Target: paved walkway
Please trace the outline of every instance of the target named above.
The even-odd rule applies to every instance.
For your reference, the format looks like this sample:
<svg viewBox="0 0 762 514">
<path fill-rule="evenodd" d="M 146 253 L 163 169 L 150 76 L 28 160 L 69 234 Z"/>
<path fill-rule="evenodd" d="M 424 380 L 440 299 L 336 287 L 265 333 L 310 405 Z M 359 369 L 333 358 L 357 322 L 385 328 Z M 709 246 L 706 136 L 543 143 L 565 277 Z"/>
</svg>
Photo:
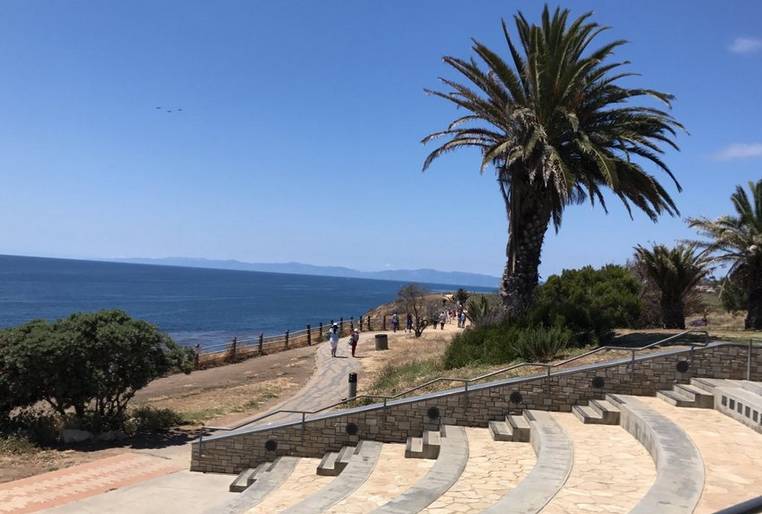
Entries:
<svg viewBox="0 0 762 514">
<path fill-rule="evenodd" d="M 159 476 L 178 471 L 182 467 L 176 462 L 158 457 L 135 453 L 126 453 L 61 470 L 55 471 L 0 485 L 0 514 L 18 514 L 31 512 L 66 503 L 109 491 L 117 487 L 125 486 Z"/>
<path fill-rule="evenodd" d="M 266 413 L 257 415 L 250 419 L 257 419 L 267 414 L 283 410 L 315 410 L 338 402 L 346 398 L 348 393 L 348 373 L 353 372 L 359 373 L 361 369 L 360 361 L 351 357 L 351 351 L 346 338 L 342 338 L 339 343 L 336 358 L 331 357 L 330 346 L 327 342 L 321 343 L 317 346 L 316 359 L 316 370 L 312 377 L 302 389 L 290 398 L 274 407 Z M 277 413 L 261 420 L 247 423 L 246 420 L 237 424 L 234 431 L 245 431 L 253 427 L 293 420 L 298 422 L 302 417 L 298 414 Z M 367 333 L 360 336 L 359 346 L 365 348 L 373 339 L 375 333 Z"/>
<path fill-rule="evenodd" d="M 232 476 L 195 473 L 187 471 L 190 445 L 144 452 L 130 452 L 57 471 L 0 485 L 0 514 L 20 514 L 48 509 L 50 514 L 67 514 L 84 513 L 117 514 L 153 513 L 159 514 L 204 512 L 208 508 L 225 502 L 229 497 L 227 489 Z M 346 337 L 339 342 L 339 358 L 331 358 L 329 345 L 325 343 L 316 346 L 316 370 L 309 382 L 294 396 L 272 409 L 313 410 L 339 401 L 347 396 L 348 372 L 361 370 L 359 361 L 351 357 Z M 294 416 L 278 414 L 259 423 L 268 423 L 284 420 Z M 370 333 L 361 335 L 361 344 L 365 347 L 374 335 Z M 248 424 L 238 429 L 244 430 L 256 424 Z"/>
</svg>

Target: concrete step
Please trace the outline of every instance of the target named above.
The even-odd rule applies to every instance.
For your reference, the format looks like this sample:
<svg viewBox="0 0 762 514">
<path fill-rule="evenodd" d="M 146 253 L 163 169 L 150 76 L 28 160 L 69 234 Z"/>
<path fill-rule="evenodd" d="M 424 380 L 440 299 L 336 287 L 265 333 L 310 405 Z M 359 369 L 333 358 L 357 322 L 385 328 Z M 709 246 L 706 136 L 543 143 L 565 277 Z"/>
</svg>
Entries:
<svg viewBox="0 0 762 514">
<path fill-rule="evenodd" d="M 405 455 L 406 458 L 425 458 L 424 455 L 423 437 L 408 437 L 406 442 Z"/>
<path fill-rule="evenodd" d="M 646 448 L 652 456 L 656 466 L 657 478 L 647 492 L 630 512 L 632 514 L 671 513 L 678 514 L 688 514 L 694 511 L 704 489 L 704 464 L 701 455 L 691 439 L 682 428 L 669 419 L 654 410 L 634 396 L 609 394 L 605 398 L 619 408 L 626 415 L 627 423 L 621 425 Z"/>
<path fill-rule="evenodd" d="M 672 405 L 679 407 L 695 407 L 696 405 L 694 398 L 680 392 L 673 390 L 663 390 L 656 393 L 656 397 Z"/>
<path fill-rule="evenodd" d="M 488 426 L 492 439 L 496 441 L 513 441 L 513 437 L 512 428 L 506 422 L 502 421 L 490 421 Z"/>
<path fill-rule="evenodd" d="M 338 476 L 343 470 L 347 466 L 348 462 L 342 462 L 340 459 L 340 452 L 330 452 L 325 454 L 317 468 L 317 474 L 323 476 Z"/>
<path fill-rule="evenodd" d="M 244 514 L 260 503 L 271 493 L 287 481 L 300 458 L 286 456 L 277 458 L 271 463 L 266 463 L 257 467 L 256 480 L 240 494 L 235 496 L 222 505 L 218 505 L 206 510 L 203 514 Z"/>
<path fill-rule="evenodd" d="M 312 514 L 326 511 L 345 498 L 351 495 L 362 485 L 367 481 L 378 459 L 383 443 L 365 440 L 359 445 L 346 467 L 342 472 L 340 478 L 332 480 L 321 489 L 313 493 L 294 505 L 282 511 L 282 514 Z M 300 484 L 294 484 L 296 488 Z"/>
<path fill-rule="evenodd" d="M 573 463 L 573 445 L 567 434 L 548 412 L 530 410 L 525 411 L 526 417 L 532 417 L 531 438 L 532 446 L 537 456 L 536 464 L 532 470 L 516 487 L 512 488 L 496 503 L 482 512 L 492 514 L 527 514 L 540 512 L 552 499 L 564 485 L 571 471 Z"/>
<path fill-rule="evenodd" d="M 594 409 L 590 406 L 576 405 L 572 407 L 572 413 L 584 424 L 605 424 L 603 415 L 599 412 Z"/>
<path fill-rule="evenodd" d="M 464 427 L 443 425 L 442 430 L 441 447 L 439 456 L 427 474 L 401 495 L 371 512 L 374 514 L 388 514 L 417 513 L 424 509 L 438 498 L 457 482 L 466 466 L 469 454 L 468 441 Z"/>
<path fill-rule="evenodd" d="M 525 442 L 530 442 L 530 425 L 527 419 L 522 415 L 508 415 L 506 418 L 506 422 L 511 428 L 513 437 L 512 441 Z"/>
<path fill-rule="evenodd" d="M 598 412 L 605 421 L 605 424 L 614 425 L 618 425 L 620 420 L 620 411 L 617 407 L 607 400 L 592 399 L 589 404 L 594 410 Z"/>
<path fill-rule="evenodd" d="M 743 380 L 737 381 L 742 389 L 746 390 L 755 394 L 762 396 L 762 382 L 758 382 Z"/>
<path fill-rule="evenodd" d="M 356 449 L 355 447 L 345 446 L 339 452 L 338 458 L 338 462 L 346 466 L 349 462 L 349 461 L 355 453 Z"/>
<path fill-rule="evenodd" d="M 229 486 L 229 491 L 238 493 L 242 492 L 254 482 L 254 477 L 258 470 L 260 469 L 261 465 L 256 468 L 247 468 L 243 470 Z"/>
<path fill-rule="evenodd" d="M 690 384 L 702 390 L 707 393 L 712 394 L 715 388 L 719 385 L 724 385 L 726 381 L 719 379 L 697 378 L 693 378 L 690 380 Z"/>
<path fill-rule="evenodd" d="M 439 456 L 441 444 L 441 435 L 439 431 L 425 431 L 423 435 L 423 448 L 424 458 L 429 459 L 435 459 Z"/>
<path fill-rule="evenodd" d="M 673 389 L 675 391 L 694 400 L 694 407 L 705 408 L 714 408 L 714 393 L 709 393 L 699 387 L 691 384 L 676 384 Z"/>
</svg>

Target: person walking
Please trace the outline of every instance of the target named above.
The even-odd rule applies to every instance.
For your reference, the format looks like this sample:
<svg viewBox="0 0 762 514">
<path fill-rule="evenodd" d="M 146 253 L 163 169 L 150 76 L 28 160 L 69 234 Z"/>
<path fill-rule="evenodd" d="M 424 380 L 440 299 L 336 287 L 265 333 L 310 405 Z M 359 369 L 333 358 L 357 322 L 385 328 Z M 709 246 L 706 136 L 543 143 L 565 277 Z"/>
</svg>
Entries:
<svg viewBox="0 0 762 514">
<path fill-rule="evenodd" d="M 397 312 L 394 312 L 392 316 L 392 327 L 394 334 L 399 328 L 399 317 Z"/>
<path fill-rule="evenodd" d="M 407 313 L 406 320 L 406 332 L 412 332 L 413 330 L 413 317 L 411 313 Z"/>
<path fill-rule="evenodd" d="M 359 331 L 355 328 L 350 335 L 349 344 L 351 348 L 351 353 L 352 357 L 355 357 L 355 353 L 359 340 Z"/>
<path fill-rule="evenodd" d="M 461 310 L 459 316 L 459 325 L 457 325 L 461 328 L 465 328 L 466 318 L 465 311 L 463 310 Z"/>
<path fill-rule="evenodd" d="M 443 330 L 446 320 L 446 312 L 444 311 L 443 310 L 440 314 L 439 318 L 440 326 L 440 330 Z"/>
<path fill-rule="evenodd" d="M 331 356 L 336 358 L 336 354 L 339 340 L 339 327 L 337 323 L 334 323 L 331 328 L 329 335 L 329 339 L 331 350 Z"/>
</svg>

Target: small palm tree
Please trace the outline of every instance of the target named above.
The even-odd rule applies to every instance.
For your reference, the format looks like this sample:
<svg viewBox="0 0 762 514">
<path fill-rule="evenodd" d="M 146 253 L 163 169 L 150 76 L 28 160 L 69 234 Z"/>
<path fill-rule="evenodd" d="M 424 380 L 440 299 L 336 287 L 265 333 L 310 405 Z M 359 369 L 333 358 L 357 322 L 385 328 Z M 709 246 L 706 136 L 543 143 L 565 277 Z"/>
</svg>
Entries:
<svg viewBox="0 0 762 514">
<path fill-rule="evenodd" d="M 660 292 L 660 304 L 663 326 L 667 328 L 685 328 L 685 304 L 690 294 L 701 281 L 708 276 L 711 270 L 709 266 L 710 258 L 705 254 L 698 251 L 696 244 L 680 244 L 671 249 L 663 245 L 654 245 L 651 250 L 639 245 L 635 248 L 637 264 L 640 269 L 647 279 L 653 282 Z"/>
<path fill-rule="evenodd" d="M 728 278 L 745 289 L 747 293 L 747 315 L 744 326 L 748 329 L 762 329 L 762 180 L 748 182 L 751 199 L 743 187 L 738 186 L 730 198 L 736 211 L 736 216 L 727 215 L 714 220 L 703 218 L 688 218 L 689 226 L 696 229 L 710 241 L 698 241 L 698 244 L 713 253 L 713 258 L 716 262 L 728 265 Z"/>
<path fill-rule="evenodd" d="M 621 79 L 635 74 L 621 72 L 621 66 L 628 62 L 612 62 L 609 58 L 624 41 L 614 41 L 591 50 L 591 43 L 606 28 L 590 21 L 591 12 L 569 22 L 569 11 L 556 9 L 552 16 L 546 5 L 539 25 L 530 24 L 520 12 L 514 17 L 521 47 L 514 45 L 504 21 L 502 25 L 509 61 L 475 40 L 472 48 L 480 60 L 445 57 L 444 61 L 466 79 L 466 84 L 442 79 L 449 92 L 427 91 L 454 104 L 466 111 L 444 130 L 426 136 L 424 144 L 441 137 L 447 140 L 431 152 L 423 164 L 424 171 L 439 156 L 456 149 L 474 147 L 482 151 L 481 170 L 494 166 L 508 217 L 507 261 L 499 290 L 509 315 L 523 314 L 530 305 L 536 285 L 544 236 L 552 219 L 555 228 L 559 229 L 565 207 L 588 199 L 594 204 L 596 200 L 605 208 L 603 189 L 611 189 L 630 211 L 632 204 L 655 221 L 661 213 L 677 214 L 677 209 L 671 197 L 658 181 L 642 167 L 648 162 L 666 172 L 680 191 L 680 186 L 661 157 L 664 145 L 676 148 L 673 138 L 680 125 L 668 112 L 639 104 L 642 98 L 652 98 L 669 106 L 673 96 L 650 89 L 628 88 L 621 85 Z"/>
</svg>

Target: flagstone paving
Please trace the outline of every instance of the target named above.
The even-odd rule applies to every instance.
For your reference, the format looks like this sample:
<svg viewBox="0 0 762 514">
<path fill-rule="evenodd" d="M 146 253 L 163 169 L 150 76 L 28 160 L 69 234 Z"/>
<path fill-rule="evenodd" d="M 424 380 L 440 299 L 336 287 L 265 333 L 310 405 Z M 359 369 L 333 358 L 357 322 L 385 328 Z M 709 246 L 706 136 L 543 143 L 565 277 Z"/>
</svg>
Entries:
<svg viewBox="0 0 762 514">
<path fill-rule="evenodd" d="M 698 514 L 710 513 L 758 496 L 762 490 L 762 435 L 716 410 L 675 407 L 657 398 L 639 397 L 639 401 L 675 422 L 686 432 L 700 452 L 704 462 L 705 478 L 703 494 L 694 512 Z"/>
<path fill-rule="evenodd" d="M 428 514 L 463 513 L 467 514 L 478 513 L 494 504 L 509 490 L 517 485 L 532 470 L 537 460 L 530 444 L 526 443 L 493 441 L 487 429 L 481 428 L 466 428 L 469 450 L 469 457 L 465 469 L 456 483 L 443 495 L 422 512 Z"/>
<path fill-rule="evenodd" d="M 572 469 L 566 483 L 549 504 L 542 510 L 543 514 L 578 514 L 594 512 L 609 513 L 628 513 L 646 493 L 653 483 L 656 476 L 655 466 L 652 458 L 641 444 L 625 430 L 617 425 L 582 424 L 572 413 L 559 413 L 551 414 L 565 431 L 573 444 L 574 460 Z"/>
<path fill-rule="evenodd" d="M 395 498 L 404 492 L 427 473 L 434 464 L 435 460 L 404 458 L 405 445 L 389 443 L 383 446 L 376 465 L 368 480 L 350 496 L 337 504 L 327 513 L 332 514 L 365 514 Z"/>
<path fill-rule="evenodd" d="M 298 503 L 306 497 L 328 485 L 328 484 L 337 477 L 317 475 L 316 470 L 321 459 L 302 458 L 297 464 L 287 482 L 271 493 L 257 506 L 249 510 L 246 514 L 269 514 L 282 511 Z"/>
</svg>

